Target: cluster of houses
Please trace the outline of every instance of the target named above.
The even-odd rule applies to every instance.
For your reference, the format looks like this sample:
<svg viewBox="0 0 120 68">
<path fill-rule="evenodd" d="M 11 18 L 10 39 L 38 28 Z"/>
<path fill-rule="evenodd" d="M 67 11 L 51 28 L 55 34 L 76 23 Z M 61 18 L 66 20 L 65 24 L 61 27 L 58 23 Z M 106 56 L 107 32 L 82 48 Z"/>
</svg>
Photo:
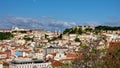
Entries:
<svg viewBox="0 0 120 68">
<path fill-rule="evenodd" d="M 83 44 L 87 45 L 88 46 L 96 46 L 97 49 L 103 49 L 108 48 L 111 42 L 118 43 L 116 42 L 120 42 L 120 34 L 118 31 L 117 33 L 113 32 L 114 33 L 105 31 L 101 34 L 103 35 L 97 35 L 91 32 L 89 33 L 85 33 L 80 35 L 76 34 L 64 34 L 63 33 L 62 38 L 58 38 L 54 40 L 50 40 L 52 39 L 59 36 L 60 34 L 60 32 L 47 32 L 43 30 L 36 29 L 32 30 L 28 29 L 22 29 L 15 27 L 11 30 L 0 30 L 2 32 L 10 32 L 15 35 L 14 36 L 13 38 L 6 40 L 0 40 L 0 68 L 49 68 L 56 67 L 56 68 L 62 65 L 63 64 L 67 63 L 71 63 L 74 59 L 78 57 L 82 57 L 83 53 L 81 52 L 80 51 L 81 47 L 79 47 Z M 76 38 L 79 38 L 80 40 L 80 42 L 75 41 Z M 22 33 L 18 31 L 26 31 L 26 33 Z M 30 38 L 30 40 L 26 40 L 25 37 Z M 15 31 L 17 32 L 12 32 Z"/>
</svg>

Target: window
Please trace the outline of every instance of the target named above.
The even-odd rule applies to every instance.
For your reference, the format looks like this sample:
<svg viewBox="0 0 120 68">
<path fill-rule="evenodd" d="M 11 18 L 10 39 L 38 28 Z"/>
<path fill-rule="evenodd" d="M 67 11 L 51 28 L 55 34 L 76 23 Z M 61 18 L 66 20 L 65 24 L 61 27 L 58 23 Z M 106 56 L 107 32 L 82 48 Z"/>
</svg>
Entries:
<svg viewBox="0 0 120 68">
<path fill-rule="evenodd" d="M 0 58 L 6 58 L 8 56 L 6 54 L 2 54 L 1 53 Z"/>
<path fill-rule="evenodd" d="M 33 68 L 37 68 L 36 64 L 34 67 L 33 65 Z"/>
<path fill-rule="evenodd" d="M 61 57 L 61 55 L 58 56 Z"/>
</svg>

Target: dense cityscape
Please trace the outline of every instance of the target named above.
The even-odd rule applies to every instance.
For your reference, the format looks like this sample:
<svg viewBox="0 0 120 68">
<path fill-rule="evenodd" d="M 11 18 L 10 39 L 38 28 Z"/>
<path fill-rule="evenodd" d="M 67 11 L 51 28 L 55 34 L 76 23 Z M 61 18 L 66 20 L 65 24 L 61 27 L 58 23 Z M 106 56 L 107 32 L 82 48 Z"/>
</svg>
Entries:
<svg viewBox="0 0 120 68">
<path fill-rule="evenodd" d="M 100 26 L 95 27 L 91 26 L 73 26 L 75 27 L 65 29 L 64 32 L 59 32 L 59 30 L 55 30 L 54 32 L 46 31 L 45 31 L 41 29 L 25 29 L 17 27 L 13 27 L 10 29 L 5 29 L 0 30 L 0 68 L 119 68 L 120 62 L 120 38 L 120 27 Z"/>
<path fill-rule="evenodd" d="M 120 68 L 120 0 L 0 0 L 0 68 Z"/>
</svg>

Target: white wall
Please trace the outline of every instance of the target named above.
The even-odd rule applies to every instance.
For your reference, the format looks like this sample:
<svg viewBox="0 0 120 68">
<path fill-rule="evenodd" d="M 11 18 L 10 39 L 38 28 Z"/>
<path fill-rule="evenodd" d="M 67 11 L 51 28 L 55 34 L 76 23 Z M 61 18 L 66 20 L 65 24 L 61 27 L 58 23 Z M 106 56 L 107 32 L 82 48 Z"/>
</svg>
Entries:
<svg viewBox="0 0 120 68">
<path fill-rule="evenodd" d="M 0 64 L 0 68 L 3 68 L 3 64 Z"/>
<path fill-rule="evenodd" d="M 35 68 L 33 67 L 40 68 L 46 68 L 50 65 L 52 64 L 49 62 L 47 63 L 37 63 L 25 64 L 13 64 L 9 65 L 9 68 Z"/>
</svg>

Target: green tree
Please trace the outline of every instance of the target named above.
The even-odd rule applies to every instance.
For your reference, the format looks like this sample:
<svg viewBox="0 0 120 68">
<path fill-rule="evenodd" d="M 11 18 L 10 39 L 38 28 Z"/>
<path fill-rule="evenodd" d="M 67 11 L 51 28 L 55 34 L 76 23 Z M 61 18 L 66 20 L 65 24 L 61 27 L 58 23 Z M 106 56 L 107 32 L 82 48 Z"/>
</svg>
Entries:
<svg viewBox="0 0 120 68">
<path fill-rule="evenodd" d="M 45 38 L 47 39 L 49 35 L 45 34 Z"/>
<path fill-rule="evenodd" d="M 24 36 L 24 38 L 23 39 L 27 41 L 33 41 L 33 38 L 31 38 L 28 36 Z"/>
<path fill-rule="evenodd" d="M 75 42 L 81 42 L 79 38 L 75 38 Z"/>
<path fill-rule="evenodd" d="M 69 28 L 68 28 L 64 30 L 63 34 L 69 33 L 71 29 Z"/>
<path fill-rule="evenodd" d="M 61 33 L 58 37 L 58 38 L 62 39 L 62 35 Z"/>
<path fill-rule="evenodd" d="M 82 53 L 82 56 L 79 57 L 75 59 L 72 63 L 71 67 L 74 68 L 103 68 L 103 61 L 104 63 L 103 58 L 100 58 L 101 54 L 101 51 L 99 50 L 97 50 L 96 45 L 95 45 L 91 47 L 91 45 L 88 46 L 88 45 L 82 43 L 80 46 L 81 48 L 79 52 Z"/>
<path fill-rule="evenodd" d="M 92 32 L 94 30 L 91 28 L 86 28 L 85 31 Z"/>
<path fill-rule="evenodd" d="M 82 34 L 83 32 L 81 28 L 79 28 L 75 27 L 77 28 L 72 28 L 64 29 L 66 30 L 62 33 L 64 34 L 68 33 L 69 34 Z"/>
<path fill-rule="evenodd" d="M 96 29 L 94 30 L 120 30 L 120 27 L 116 27 L 108 26 L 98 26 L 94 28 Z"/>
<path fill-rule="evenodd" d="M 27 33 L 27 31 L 12 31 L 12 33 L 17 33 L 15 32 L 22 33 Z"/>
<path fill-rule="evenodd" d="M 11 33 L 9 32 L 0 32 L 0 40 L 10 39 L 11 38 L 15 36 Z"/>
<path fill-rule="evenodd" d="M 78 34 L 82 34 L 83 32 L 81 28 L 79 28 L 78 33 Z"/>
</svg>

